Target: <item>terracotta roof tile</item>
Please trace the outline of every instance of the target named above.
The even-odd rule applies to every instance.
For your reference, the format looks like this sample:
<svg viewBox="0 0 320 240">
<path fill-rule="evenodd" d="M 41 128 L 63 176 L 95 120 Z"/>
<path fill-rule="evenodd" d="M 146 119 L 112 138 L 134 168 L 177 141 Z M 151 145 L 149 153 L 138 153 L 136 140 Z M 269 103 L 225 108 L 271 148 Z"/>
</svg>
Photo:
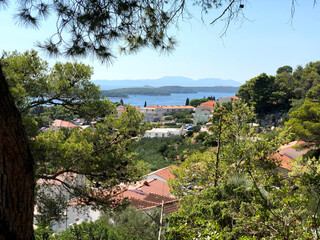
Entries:
<svg viewBox="0 0 320 240">
<path fill-rule="evenodd" d="M 118 107 L 117 112 L 122 112 L 126 110 L 123 108 L 119 108 Z"/>
<path fill-rule="evenodd" d="M 230 98 L 238 100 L 239 98 L 240 97 L 233 96 L 232 97 L 228 97 L 226 98 Z"/>
<path fill-rule="evenodd" d="M 60 127 L 71 128 L 78 127 L 77 125 L 70 122 L 57 119 L 52 123 L 53 128 L 54 127 Z"/>
<path fill-rule="evenodd" d="M 166 180 L 170 179 L 174 179 L 174 175 L 169 171 L 174 168 L 178 168 L 178 166 L 174 165 L 172 166 L 166 167 L 159 170 L 153 172 L 147 175 L 152 175 L 154 174 Z"/>
<path fill-rule="evenodd" d="M 169 201 L 175 200 L 173 198 L 159 195 L 157 194 L 151 193 L 147 195 L 144 199 L 146 201 L 152 202 L 155 203 L 162 203 L 162 201 L 167 202 L 171 202 Z"/>
<path fill-rule="evenodd" d="M 216 104 L 216 102 L 217 101 L 211 100 L 200 104 L 200 106 L 205 106 L 211 109 L 215 109 L 214 108 Z"/>
<path fill-rule="evenodd" d="M 179 199 L 174 199 L 176 200 L 173 200 L 169 202 L 164 202 L 164 204 L 163 209 L 166 214 L 169 215 L 174 212 L 177 212 L 178 210 Z M 157 204 L 159 205 L 144 208 L 143 210 L 151 209 L 155 207 L 160 208 L 162 207 L 162 202 L 161 204 Z"/>
<path fill-rule="evenodd" d="M 153 207 L 156 205 L 154 203 L 142 200 L 131 198 L 133 199 L 129 199 L 130 203 L 130 205 L 138 209 L 141 209 Z"/>
<path fill-rule="evenodd" d="M 292 166 L 291 163 L 293 163 L 294 159 L 293 159 L 288 156 L 284 154 L 278 153 L 277 153 L 273 156 L 280 161 L 279 167 L 286 168 L 284 169 L 292 170 Z"/>
<path fill-rule="evenodd" d="M 169 188 L 168 184 L 164 181 L 158 180 L 159 179 L 154 179 L 154 180 L 149 182 L 148 185 L 144 185 L 137 189 L 137 190 L 141 190 L 145 193 L 153 193 L 158 194 L 164 196 L 166 196 L 170 194 Z"/>
<path fill-rule="evenodd" d="M 145 107 L 146 108 L 162 108 L 160 106 L 156 105 L 152 105 Z"/>
<path fill-rule="evenodd" d="M 164 206 L 164 208 L 163 209 L 166 214 L 169 215 L 174 212 L 177 212 L 178 210 L 178 205 L 179 201 L 178 203 L 179 200 L 175 200 L 177 201 L 173 201 L 169 203 L 165 203 Z"/>
</svg>

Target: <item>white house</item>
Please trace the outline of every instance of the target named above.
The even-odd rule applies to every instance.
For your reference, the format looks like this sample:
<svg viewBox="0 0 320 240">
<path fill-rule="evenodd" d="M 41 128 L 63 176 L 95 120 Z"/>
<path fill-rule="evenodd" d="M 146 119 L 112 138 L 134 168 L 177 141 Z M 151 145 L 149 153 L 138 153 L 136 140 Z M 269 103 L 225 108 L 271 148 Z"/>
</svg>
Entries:
<svg viewBox="0 0 320 240">
<path fill-rule="evenodd" d="M 150 105 L 152 106 L 145 107 L 141 109 L 141 111 L 145 116 L 145 120 L 143 121 L 150 122 L 157 122 L 161 121 L 164 115 L 164 109 L 161 107 L 154 105 Z"/>
<path fill-rule="evenodd" d="M 204 123 L 208 122 L 211 117 L 212 117 L 212 113 L 216 104 L 216 102 L 212 100 L 211 101 L 205 102 L 201 104 L 195 109 L 195 113 L 193 115 L 194 122 L 197 123 L 199 122 Z"/>
<path fill-rule="evenodd" d="M 76 224 L 80 224 L 83 222 L 89 222 L 98 220 L 101 214 L 102 213 L 98 210 L 94 210 L 92 206 L 86 206 L 80 205 L 82 206 L 77 206 L 77 203 L 73 202 L 70 202 L 66 210 L 63 214 L 63 216 L 60 222 L 56 222 L 56 221 L 52 223 L 51 228 L 54 232 L 64 231 L 68 229 L 71 225 Z"/>
<path fill-rule="evenodd" d="M 145 133 L 144 137 L 154 138 L 155 137 L 168 137 L 173 136 L 182 135 L 186 133 L 186 130 L 182 128 L 178 129 L 179 128 L 154 128 L 151 130 L 147 130 Z"/>
</svg>

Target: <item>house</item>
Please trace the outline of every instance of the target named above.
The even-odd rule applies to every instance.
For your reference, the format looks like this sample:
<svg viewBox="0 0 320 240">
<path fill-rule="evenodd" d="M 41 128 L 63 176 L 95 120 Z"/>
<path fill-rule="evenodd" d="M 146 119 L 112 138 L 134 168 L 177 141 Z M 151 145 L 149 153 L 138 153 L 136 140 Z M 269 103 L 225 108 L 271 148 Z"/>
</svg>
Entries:
<svg viewBox="0 0 320 240">
<path fill-rule="evenodd" d="M 142 108 L 141 112 L 145 115 L 145 120 L 143 121 L 150 122 L 157 122 L 161 121 L 164 115 L 164 109 L 161 107 L 156 105 L 153 105 L 149 106 Z"/>
<path fill-rule="evenodd" d="M 62 214 L 63 216 L 61 221 L 55 221 L 51 224 L 51 228 L 54 232 L 58 232 L 67 230 L 69 226 L 73 225 L 74 224 L 80 224 L 83 222 L 93 222 L 97 220 L 98 220 L 101 215 L 100 211 L 94 208 L 94 206 L 87 206 L 81 205 L 81 207 L 79 207 L 78 203 L 75 201 L 71 201 L 73 202 L 69 202 L 67 207 L 63 213 Z"/>
<path fill-rule="evenodd" d="M 162 201 L 164 213 L 168 215 L 178 210 L 178 205 L 179 199 L 174 198 L 170 192 L 170 189 L 166 181 L 161 180 L 164 179 L 169 179 L 172 174 L 169 172 L 170 167 L 167 168 L 161 169 L 155 172 L 150 175 L 156 174 L 160 175 L 162 179 L 159 178 L 146 179 L 138 182 L 125 185 L 124 184 L 119 186 L 119 190 L 113 194 L 112 199 L 116 201 L 124 200 L 129 202 L 129 204 L 139 210 L 149 211 L 158 208 L 162 208 Z M 60 222 L 53 222 L 51 228 L 56 232 L 67 229 L 70 225 L 85 222 L 96 221 L 102 213 L 94 207 L 85 205 L 78 199 L 74 199 L 68 203 L 68 206 L 62 215 L 64 216 Z M 109 196 L 110 192 L 107 193 Z"/>
<path fill-rule="evenodd" d="M 144 114 L 145 116 L 144 122 L 157 122 L 161 121 L 164 116 L 169 114 L 173 112 L 184 111 L 193 111 L 195 108 L 192 106 L 164 106 L 152 105 L 142 108 L 136 107 L 136 110 Z M 125 109 L 122 105 L 121 107 L 117 108 L 118 117 L 120 117 L 123 111 L 124 113 Z"/>
<path fill-rule="evenodd" d="M 183 111 L 194 111 L 195 107 L 191 106 L 163 106 L 161 107 L 164 111 L 164 114 L 167 115 L 174 112 Z"/>
<path fill-rule="evenodd" d="M 224 103 L 232 102 L 240 99 L 238 98 L 240 97 L 233 96 L 231 97 L 227 97 L 219 98 L 218 101 L 221 105 Z"/>
<path fill-rule="evenodd" d="M 50 175 L 48 175 L 48 179 L 44 178 L 40 178 L 36 183 L 38 193 L 41 192 L 47 195 L 54 196 L 58 195 L 66 199 L 70 199 L 71 197 L 72 192 L 69 191 L 71 190 L 65 186 L 68 185 L 72 187 L 78 187 L 85 186 L 86 182 L 86 178 L 85 175 L 67 172 L 64 173 L 59 175 L 54 179 L 50 179 Z"/>
<path fill-rule="evenodd" d="M 125 110 L 125 107 L 121 106 L 117 108 L 117 113 L 118 119 Z M 135 107 L 136 110 L 140 112 L 142 112 L 142 109 L 139 107 Z"/>
<path fill-rule="evenodd" d="M 170 179 L 174 179 L 174 175 L 171 172 L 172 169 L 175 169 L 179 167 L 175 165 L 171 165 L 173 166 L 170 166 L 160 169 L 148 174 L 146 177 L 146 179 L 150 180 L 153 179 L 158 179 L 166 182 Z"/>
<path fill-rule="evenodd" d="M 138 210 L 150 211 L 150 210 L 163 207 L 162 206 L 162 201 L 164 204 L 164 213 L 168 215 L 178 210 L 178 205 L 179 199 L 171 198 L 173 197 L 168 197 L 153 193 L 151 193 L 145 194 L 138 191 L 136 191 L 129 190 L 124 192 L 120 193 L 118 197 L 127 199 L 132 207 L 134 207 Z"/>
<path fill-rule="evenodd" d="M 174 198 L 172 194 L 170 193 L 170 189 L 166 181 L 161 180 L 157 178 L 149 179 L 148 176 L 146 180 L 140 181 L 140 183 L 134 186 L 130 186 L 125 190 L 118 193 L 115 197 L 117 199 L 125 199 L 129 201 L 130 205 L 134 207 L 138 210 L 151 210 L 157 208 L 162 208 L 162 200 L 164 203 L 164 212 L 168 215 L 178 210 L 178 205 L 179 199 Z M 172 167 L 168 167 L 163 169 L 156 171 L 164 177 L 164 179 L 168 179 L 169 174 L 173 175 L 168 170 Z M 154 175 L 152 173 L 147 176 Z"/>
<path fill-rule="evenodd" d="M 55 179 L 49 179 L 52 176 L 48 175 L 48 179 L 45 178 L 41 178 L 37 181 L 36 185 L 37 191 L 37 197 L 45 196 L 51 198 L 61 201 L 66 202 L 71 201 L 72 197 L 73 198 L 71 189 L 65 186 L 68 185 L 74 187 L 81 187 L 86 185 L 86 178 L 84 175 L 73 173 L 67 172 L 57 176 Z M 53 231 L 57 231 L 66 230 L 66 224 L 70 224 L 74 220 L 73 216 L 76 215 L 75 210 L 69 207 L 67 207 L 62 215 L 66 218 L 60 222 L 56 221 L 52 223 L 51 227 Z M 35 205 L 34 216 L 35 217 L 34 222 L 36 223 L 41 217 L 42 213 L 39 205 Z M 96 215 L 90 213 L 91 218 Z"/>
<path fill-rule="evenodd" d="M 186 133 L 186 130 L 182 128 L 178 129 L 179 128 L 154 128 L 150 130 L 145 131 L 144 137 L 154 138 L 155 137 L 168 137 L 173 136 L 182 135 Z"/>
<path fill-rule="evenodd" d="M 281 172 L 288 172 L 292 170 L 294 161 L 296 159 L 307 153 L 307 152 L 311 150 L 309 147 L 307 147 L 300 149 L 296 149 L 295 147 L 308 145 L 307 144 L 307 143 L 303 141 L 295 141 L 282 145 L 274 155 L 274 159 L 275 157 L 279 162 L 279 166 L 277 170 Z"/>
<path fill-rule="evenodd" d="M 51 129 L 55 130 L 56 131 L 60 129 L 61 128 L 68 128 L 70 129 L 78 127 L 79 126 L 75 124 L 67 121 L 56 119 L 51 125 Z"/>
<path fill-rule="evenodd" d="M 195 109 L 195 113 L 193 115 L 194 123 L 196 124 L 199 122 L 204 123 L 208 122 L 211 117 L 212 117 L 212 113 L 216 105 L 216 101 L 212 100 L 205 102 L 201 104 Z"/>
</svg>

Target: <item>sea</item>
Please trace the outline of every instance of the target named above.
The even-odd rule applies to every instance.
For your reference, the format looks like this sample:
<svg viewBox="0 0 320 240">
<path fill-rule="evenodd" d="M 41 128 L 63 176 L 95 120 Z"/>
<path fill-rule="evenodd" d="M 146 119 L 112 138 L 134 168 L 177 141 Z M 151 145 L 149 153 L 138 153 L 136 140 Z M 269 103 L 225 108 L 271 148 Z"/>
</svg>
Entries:
<svg viewBox="0 0 320 240">
<path fill-rule="evenodd" d="M 165 105 L 168 106 L 185 105 L 187 97 L 190 101 L 193 99 L 207 98 L 208 97 L 213 96 L 217 99 L 222 97 L 226 97 L 235 96 L 235 93 L 227 93 L 217 92 L 219 93 L 211 92 L 199 92 L 197 93 L 176 93 L 172 94 L 169 96 L 147 96 L 135 95 L 131 95 L 130 94 L 128 98 L 124 98 L 122 99 L 124 103 L 125 104 L 129 104 L 132 106 L 140 107 L 144 107 L 145 101 L 147 105 L 147 106 L 152 105 L 157 105 L 161 106 Z M 113 102 L 120 102 L 121 98 L 111 98 L 109 99 Z"/>
</svg>

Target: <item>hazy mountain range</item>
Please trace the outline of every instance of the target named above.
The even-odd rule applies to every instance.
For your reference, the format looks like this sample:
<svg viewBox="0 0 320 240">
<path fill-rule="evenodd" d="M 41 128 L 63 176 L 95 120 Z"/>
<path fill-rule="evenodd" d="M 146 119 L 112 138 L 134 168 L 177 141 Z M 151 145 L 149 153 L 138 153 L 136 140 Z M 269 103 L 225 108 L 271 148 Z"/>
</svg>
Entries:
<svg viewBox="0 0 320 240">
<path fill-rule="evenodd" d="M 215 78 L 207 78 L 203 79 L 195 80 L 189 78 L 178 76 L 167 76 L 162 78 L 157 79 L 127 80 L 96 80 L 92 81 L 95 85 L 100 85 L 101 89 L 104 90 L 119 88 L 145 87 L 146 86 L 152 87 L 171 86 L 183 86 L 187 87 L 198 86 L 198 87 L 205 86 L 209 87 L 220 86 L 232 86 L 237 87 L 243 85 L 240 82 L 232 80 L 226 80 Z"/>
</svg>

